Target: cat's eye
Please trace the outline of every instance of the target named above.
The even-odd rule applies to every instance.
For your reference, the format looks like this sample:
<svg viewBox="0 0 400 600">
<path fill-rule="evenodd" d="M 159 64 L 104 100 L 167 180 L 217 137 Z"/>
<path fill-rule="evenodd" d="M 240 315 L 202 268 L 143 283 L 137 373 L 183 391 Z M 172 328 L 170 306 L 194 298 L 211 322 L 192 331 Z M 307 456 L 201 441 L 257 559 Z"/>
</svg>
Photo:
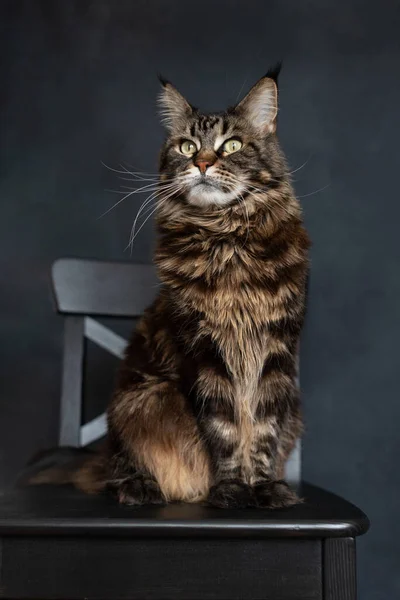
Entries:
<svg viewBox="0 0 400 600">
<path fill-rule="evenodd" d="M 189 140 L 185 140 L 185 141 L 181 143 L 180 148 L 181 153 L 185 155 L 190 156 L 194 154 L 197 150 L 195 143 Z"/>
<path fill-rule="evenodd" d="M 227 140 L 222 146 L 222 151 L 228 154 L 231 154 L 236 152 L 241 149 L 243 144 L 242 143 L 239 139 L 232 138 L 232 139 Z"/>
</svg>

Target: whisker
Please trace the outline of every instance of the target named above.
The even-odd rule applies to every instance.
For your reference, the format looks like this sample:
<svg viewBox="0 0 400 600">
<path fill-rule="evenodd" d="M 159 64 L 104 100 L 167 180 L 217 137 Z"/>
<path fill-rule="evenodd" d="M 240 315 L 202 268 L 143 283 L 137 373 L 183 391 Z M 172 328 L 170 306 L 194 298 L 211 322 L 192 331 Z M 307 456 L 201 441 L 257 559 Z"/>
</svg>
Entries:
<svg viewBox="0 0 400 600">
<path fill-rule="evenodd" d="M 108 189 L 107 188 L 103 190 L 108 193 L 122 194 L 126 194 L 127 192 L 123 190 L 120 190 Z M 133 188 L 128 188 L 131 189 Z"/>
<path fill-rule="evenodd" d="M 124 163 L 120 163 L 120 167 L 125 170 L 123 171 L 125 172 L 138 177 L 157 177 L 159 176 L 159 172 L 149 172 L 133 170 L 129 165 L 127 165 L 131 168 L 127 168 Z"/>
<path fill-rule="evenodd" d="M 154 213 L 156 212 L 160 205 L 165 203 L 166 199 L 167 200 L 176 193 L 178 193 L 182 188 L 183 187 L 178 187 L 166 196 L 162 198 L 161 199 L 146 218 L 139 228 L 130 240 L 128 246 L 124 249 L 126 250 L 130 247 L 131 247 L 131 251 L 132 253 L 133 244 L 134 240 L 140 232 L 141 230 Z"/>
<path fill-rule="evenodd" d="M 149 212 L 153 207 L 153 206 L 146 202 L 146 207 L 143 207 L 143 211 L 141 212 L 141 216 L 143 216 Z M 150 198 L 150 200 L 156 200 L 157 202 L 157 198 L 153 197 L 155 198 Z"/>
<path fill-rule="evenodd" d="M 133 179 L 130 177 L 126 177 L 118 176 L 118 179 L 121 180 L 126 181 L 130 181 L 136 183 L 144 181 L 145 182 L 151 182 L 156 183 L 160 180 L 158 179 L 154 178 L 149 178 Z"/>
<path fill-rule="evenodd" d="M 131 234 L 130 238 L 134 239 L 136 226 L 138 220 L 142 212 L 151 202 L 154 199 L 161 193 L 161 189 L 159 192 L 154 192 L 147 198 L 145 200 L 142 204 L 138 211 L 131 229 Z"/>
<path fill-rule="evenodd" d="M 112 206 L 100 215 L 97 219 L 100 219 L 110 212 L 126 199 L 135 193 L 134 192 L 134 191 L 131 192 L 126 194 L 118 201 Z"/>
<path fill-rule="evenodd" d="M 141 188 L 135 189 L 126 194 L 112 206 L 99 216 L 98 219 L 103 217 L 110 212 L 125 200 L 131 196 L 138 193 L 149 192 L 156 191 L 162 187 L 160 184 L 155 187 L 152 185 L 146 185 Z M 163 189 L 168 192 L 169 186 L 164 186 Z M 168 184 L 171 185 L 173 184 Z"/>
<path fill-rule="evenodd" d="M 297 197 L 299 198 L 303 198 L 311 196 L 322 191 L 326 189 L 330 186 L 330 183 L 329 183 L 323 187 L 316 190 L 310 193 L 303 195 Z"/>
<path fill-rule="evenodd" d="M 123 165 L 118 165 L 121 166 L 123 170 L 117 169 L 112 167 L 108 165 L 102 161 L 100 161 L 103 166 L 109 170 L 116 173 L 123 174 L 128 174 L 140 176 L 155 176 L 156 174 L 147 173 L 133 172 L 128 171 Z"/>
<path fill-rule="evenodd" d="M 157 206 L 153 207 L 152 211 L 150 213 L 143 222 L 138 229 L 132 236 L 126 249 L 125 250 L 130 247 L 132 252 L 133 247 L 133 243 L 135 239 L 140 232 L 141 230 L 147 222 L 156 211 L 157 210 Z"/>
<path fill-rule="evenodd" d="M 292 171 L 288 172 L 288 175 L 292 175 L 300 170 L 306 166 L 311 158 L 311 155 L 304 163 L 297 168 Z"/>
<path fill-rule="evenodd" d="M 130 245 L 135 237 L 135 231 L 137 222 L 140 216 L 146 207 L 150 204 L 152 200 L 157 198 L 161 194 L 167 191 L 167 192 L 172 191 L 172 195 L 175 191 L 172 185 L 167 188 L 169 189 L 160 189 L 154 192 L 147 198 L 145 200 L 142 204 L 135 218 L 132 228 L 131 227 L 130 241 Z M 150 211 L 152 208 L 150 205 Z M 178 190 L 178 185 L 177 188 Z"/>
<path fill-rule="evenodd" d="M 141 176 L 152 177 L 158 177 L 159 175 L 158 173 L 154 173 L 137 171 L 132 171 L 127 169 L 124 165 L 120 163 L 119 165 L 122 169 L 122 170 L 114 168 L 106 164 L 102 161 L 100 161 L 103 166 L 109 170 L 118 173 L 135 175 L 141 177 Z"/>
<path fill-rule="evenodd" d="M 129 170 L 127 170 L 123 162 L 120 166 L 125 169 L 125 174 L 130 174 L 134 176 L 145 177 L 151 178 L 157 180 L 161 177 L 159 172 L 151 173 L 153 172 L 145 172 L 132 170 L 134 167 L 125 161 L 124 161 L 127 166 L 128 164 Z M 163 171 L 163 175 L 170 175 L 169 179 L 165 179 L 162 181 L 171 181 L 177 178 L 173 172 L 169 172 Z"/>
</svg>

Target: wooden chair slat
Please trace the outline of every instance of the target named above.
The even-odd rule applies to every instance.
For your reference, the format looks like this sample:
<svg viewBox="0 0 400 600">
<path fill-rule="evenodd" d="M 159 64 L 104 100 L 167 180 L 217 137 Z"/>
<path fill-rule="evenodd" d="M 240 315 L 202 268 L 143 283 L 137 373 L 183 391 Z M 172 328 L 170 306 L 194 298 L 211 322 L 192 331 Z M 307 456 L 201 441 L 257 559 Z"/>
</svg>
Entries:
<svg viewBox="0 0 400 600">
<path fill-rule="evenodd" d="M 159 283 L 156 272 L 155 267 L 151 265 L 134 264 L 127 262 L 109 262 L 83 259 L 66 258 L 55 261 L 52 268 L 52 280 L 55 300 L 58 312 L 66 314 L 97 315 L 134 318 L 141 315 L 157 294 Z"/>
</svg>

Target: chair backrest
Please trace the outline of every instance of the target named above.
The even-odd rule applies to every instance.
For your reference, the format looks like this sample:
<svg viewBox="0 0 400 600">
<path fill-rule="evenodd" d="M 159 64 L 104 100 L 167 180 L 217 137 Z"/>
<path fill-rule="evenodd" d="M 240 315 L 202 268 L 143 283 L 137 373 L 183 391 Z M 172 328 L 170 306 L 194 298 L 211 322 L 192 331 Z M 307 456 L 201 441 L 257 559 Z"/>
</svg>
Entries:
<svg viewBox="0 0 400 600">
<path fill-rule="evenodd" d="M 87 339 L 119 358 L 123 357 L 127 341 L 93 317 L 116 317 L 130 319 L 139 317 L 156 296 L 159 284 L 154 266 L 124 262 L 109 262 L 94 260 L 64 258 L 56 261 L 52 268 L 52 284 L 57 311 L 65 317 L 64 345 L 61 396 L 59 442 L 60 446 L 85 446 L 104 436 L 107 430 L 106 417 L 104 413 L 86 423 L 82 424 L 83 378 Z M 301 447 L 299 441 L 287 464 L 286 478 L 293 483 L 299 482 L 301 473 Z"/>
</svg>

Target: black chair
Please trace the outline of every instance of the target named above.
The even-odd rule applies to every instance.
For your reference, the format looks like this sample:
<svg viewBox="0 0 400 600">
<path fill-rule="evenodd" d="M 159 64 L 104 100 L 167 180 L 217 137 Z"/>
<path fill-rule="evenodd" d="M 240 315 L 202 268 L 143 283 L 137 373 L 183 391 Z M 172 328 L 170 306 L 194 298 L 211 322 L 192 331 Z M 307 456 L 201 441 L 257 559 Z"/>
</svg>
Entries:
<svg viewBox="0 0 400 600">
<path fill-rule="evenodd" d="M 199 505 L 178 505 L 135 508 L 120 506 L 109 495 L 87 496 L 68 486 L 43 486 L 15 489 L 0 496 L 0 598 L 45 600 L 49 599 L 72 600 L 85 598 L 92 600 L 130 599 L 147 600 L 265 599 L 278 600 L 356 600 L 356 580 L 355 537 L 368 531 L 368 519 L 358 508 L 333 494 L 300 481 L 300 445 L 289 460 L 287 476 L 305 499 L 305 503 L 285 511 L 241 510 L 221 510 Z M 60 446 L 85 446 L 104 435 L 106 426 L 104 414 L 82 425 L 81 409 L 85 339 L 89 339 L 121 358 L 126 341 L 93 318 L 105 316 L 132 318 L 140 315 L 156 294 L 157 278 L 152 266 L 69 259 L 62 259 L 53 265 L 52 280 L 58 312 L 65 317 L 65 341 L 61 401 Z"/>
</svg>

